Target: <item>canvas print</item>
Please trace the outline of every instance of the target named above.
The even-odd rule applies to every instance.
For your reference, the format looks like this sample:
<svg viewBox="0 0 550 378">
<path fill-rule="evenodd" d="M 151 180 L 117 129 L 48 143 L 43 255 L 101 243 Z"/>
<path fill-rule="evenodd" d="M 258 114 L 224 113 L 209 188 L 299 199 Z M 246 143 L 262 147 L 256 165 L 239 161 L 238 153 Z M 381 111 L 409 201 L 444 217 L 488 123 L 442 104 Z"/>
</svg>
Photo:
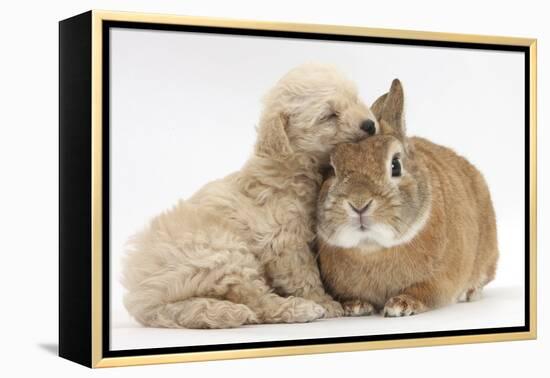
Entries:
<svg viewBox="0 0 550 378">
<path fill-rule="evenodd" d="M 130 27 L 125 25 L 110 28 L 108 78 L 109 113 L 108 346 L 111 352 L 161 348 L 213 348 L 276 345 L 281 342 L 301 344 L 397 337 L 443 335 L 447 332 L 495 332 L 526 325 L 526 167 L 526 59 L 521 51 L 271 36 L 260 36 Z"/>
</svg>

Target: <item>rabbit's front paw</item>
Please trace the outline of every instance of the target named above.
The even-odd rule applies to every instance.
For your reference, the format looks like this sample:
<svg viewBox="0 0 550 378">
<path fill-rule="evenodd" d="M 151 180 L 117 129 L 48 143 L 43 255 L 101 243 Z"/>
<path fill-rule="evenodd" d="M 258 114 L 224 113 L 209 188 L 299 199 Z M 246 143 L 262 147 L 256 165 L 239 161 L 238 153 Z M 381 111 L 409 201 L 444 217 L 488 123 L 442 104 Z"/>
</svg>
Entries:
<svg viewBox="0 0 550 378">
<path fill-rule="evenodd" d="M 345 316 L 364 316 L 373 314 L 374 309 L 373 305 L 368 302 L 358 299 L 354 299 L 356 300 L 352 300 L 344 301 L 342 304 L 344 311 Z"/>
<path fill-rule="evenodd" d="M 388 300 L 385 305 L 383 311 L 383 315 L 386 317 L 397 317 L 408 316 L 412 315 L 417 314 L 426 310 L 426 306 L 422 302 L 415 298 L 409 295 L 405 294 L 401 294 L 393 297 Z"/>
</svg>

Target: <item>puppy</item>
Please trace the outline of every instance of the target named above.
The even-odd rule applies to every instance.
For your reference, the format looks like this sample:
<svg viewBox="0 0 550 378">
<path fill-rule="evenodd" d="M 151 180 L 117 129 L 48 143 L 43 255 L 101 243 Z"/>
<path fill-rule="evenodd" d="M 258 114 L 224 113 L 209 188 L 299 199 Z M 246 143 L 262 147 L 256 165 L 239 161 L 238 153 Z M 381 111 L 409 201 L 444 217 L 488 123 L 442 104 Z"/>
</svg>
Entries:
<svg viewBox="0 0 550 378">
<path fill-rule="evenodd" d="M 330 66 L 308 64 L 292 70 L 281 79 L 265 98 L 254 152 L 241 170 L 222 179 L 209 183 L 187 200 L 181 200 L 171 209 L 155 217 L 147 227 L 131 240 L 124 266 L 125 305 L 130 314 L 144 326 L 178 328 L 226 328 L 255 323 L 306 322 L 319 318 L 343 315 L 343 308 L 323 290 L 318 268 L 310 247 L 315 237 L 314 222 L 317 197 L 321 182 L 320 167 L 328 163 L 329 154 L 336 144 L 360 139 L 375 134 L 378 126 L 369 108 L 360 101 L 355 86 Z"/>
</svg>

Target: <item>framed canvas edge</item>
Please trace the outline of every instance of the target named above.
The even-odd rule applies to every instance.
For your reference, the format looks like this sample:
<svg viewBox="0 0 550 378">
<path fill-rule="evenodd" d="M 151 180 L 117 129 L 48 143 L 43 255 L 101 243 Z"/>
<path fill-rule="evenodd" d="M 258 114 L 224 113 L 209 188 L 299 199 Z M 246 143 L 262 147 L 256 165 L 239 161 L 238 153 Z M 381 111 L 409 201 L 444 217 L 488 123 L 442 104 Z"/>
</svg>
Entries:
<svg viewBox="0 0 550 378">
<path fill-rule="evenodd" d="M 302 24 L 157 14 L 92 10 L 92 88 L 91 119 L 92 161 L 92 240 L 91 253 L 92 289 L 91 297 L 92 307 L 92 347 L 91 366 L 95 368 L 185 362 L 308 354 L 432 346 L 537 339 L 537 297 L 536 293 L 537 275 L 536 247 L 537 227 L 537 133 L 536 129 L 537 115 L 537 40 L 533 38 L 526 38 L 448 33 L 314 24 Z M 103 256 L 102 211 L 102 155 L 102 125 L 103 113 L 102 94 L 103 78 L 102 55 L 103 51 L 102 26 L 104 21 L 118 21 L 178 25 L 209 26 L 231 28 L 363 36 L 417 40 L 520 46 L 528 48 L 530 97 L 529 112 L 530 129 L 529 133 L 530 159 L 529 163 L 530 181 L 529 205 L 530 213 L 529 221 L 530 261 L 529 294 L 530 306 L 529 331 L 523 332 L 470 335 L 329 344 L 317 344 L 298 346 L 182 353 L 103 358 L 102 260 Z"/>
<path fill-rule="evenodd" d="M 351 352 L 374 350 L 404 348 L 437 346 L 506 341 L 515 341 L 535 339 L 536 335 L 530 331 L 504 334 L 461 336 L 425 338 L 398 340 L 356 342 L 326 345 L 315 345 L 250 349 L 223 351 L 166 354 L 154 355 L 147 355 L 124 357 L 112 357 L 100 359 L 94 367 L 97 368 L 130 366 L 190 362 L 196 362 L 216 360 L 227 360 L 249 358 L 257 358 L 283 356 Z"/>
<path fill-rule="evenodd" d="M 518 46 L 529 47 L 535 42 L 535 38 L 454 33 L 383 28 L 372 28 L 368 27 L 305 23 L 295 23 L 238 19 L 194 16 L 146 13 L 97 10 L 92 10 L 93 17 L 105 21 L 117 21 L 175 25 L 205 26 L 257 30 L 263 30 L 297 32 L 379 37 L 386 38 L 431 41 L 458 42 Z"/>
<path fill-rule="evenodd" d="M 533 338 L 536 338 L 537 332 L 537 39 L 532 39 L 529 48 L 529 69 L 530 77 L 528 78 L 530 87 L 529 120 L 530 127 L 529 132 L 529 143 L 530 149 L 529 164 L 530 186 L 529 201 L 530 207 L 529 232 L 529 244 L 530 248 L 529 252 L 530 272 L 529 282 L 530 311 L 530 327 L 533 334 Z"/>
<path fill-rule="evenodd" d="M 104 19 L 98 12 L 92 10 L 92 96 L 91 111 L 92 133 L 92 192 L 92 252 L 91 256 L 92 284 L 92 349 L 92 367 L 96 367 L 103 356 L 103 325 L 102 316 L 103 312 L 102 295 L 103 286 L 102 271 L 103 251 L 102 240 L 103 198 L 102 187 L 103 183 L 102 164 L 103 147 L 102 142 L 103 107 L 102 98 L 103 79 L 102 66 L 103 56 L 102 23 Z"/>
</svg>

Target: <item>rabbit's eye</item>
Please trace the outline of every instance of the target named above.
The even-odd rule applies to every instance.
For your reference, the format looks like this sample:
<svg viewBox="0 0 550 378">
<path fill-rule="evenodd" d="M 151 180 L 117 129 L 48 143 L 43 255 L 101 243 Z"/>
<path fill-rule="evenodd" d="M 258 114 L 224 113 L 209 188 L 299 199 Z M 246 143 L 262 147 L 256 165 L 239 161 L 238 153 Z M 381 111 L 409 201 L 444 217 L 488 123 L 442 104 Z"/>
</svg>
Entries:
<svg viewBox="0 0 550 378">
<path fill-rule="evenodd" d="M 392 177 L 397 177 L 401 176 L 402 170 L 400 159 L 397 157 L 395 157 L 392 159 L 391 166 Z"/>
</svg>

